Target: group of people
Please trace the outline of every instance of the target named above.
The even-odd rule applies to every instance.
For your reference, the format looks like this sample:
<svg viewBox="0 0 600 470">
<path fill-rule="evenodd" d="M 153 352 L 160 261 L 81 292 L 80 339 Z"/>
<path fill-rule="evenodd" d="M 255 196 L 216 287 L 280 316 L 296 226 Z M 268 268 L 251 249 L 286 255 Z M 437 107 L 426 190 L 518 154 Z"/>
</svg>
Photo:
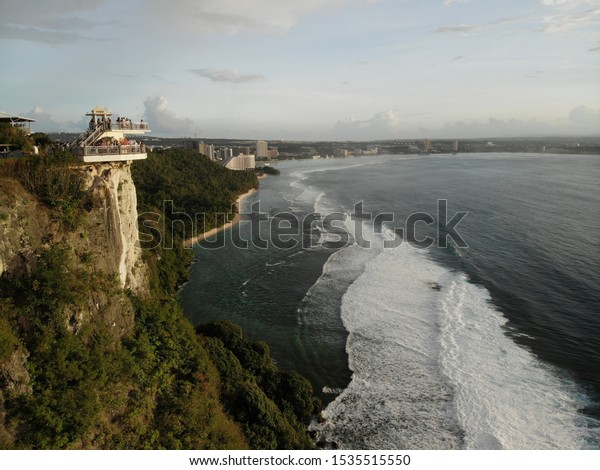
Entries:
<svg viewBox="0 0 600 470">
<path fill-rule="evenodd" d="M 132 123 L 131 119 L 123 117 L 119 117 L 116 122 L 118 123 L 119 128 L 124 129 L 131 129 L 132 127 Z"/>
<path fill-rule="evenodd" d="M 96 129 L 97 127 L 102 126 L 106 127 L 110 131 L 112 122 L 110 116 L 102 115 L 102 117 L 95 118 L 93 115 L 89 123 L 89 130 L 92 131 Z M 123 117 L 119 117 L 116 121 L 118 124 L 117 129 L 131 129 L 133 128 L 131 119 Z M 146 124 L 142 118 L 138 128 L 142 129 L 146 128 Z"/>
<path fill-rule="evenodd" d="M 91 117 L 89 124 L 89 130 L 92 131 L 98 127 L 103 126 L 107 126 L 110 131 L 111 127 L 111 119 L 109 116 L 107 119 L 106 115 L 104 115 L 100 118 L 99 116 L 96 121 L 95 115 Z"/>
<path fill-rule="evenodd" d="M 110 139 L 111 138 L 103 138 L 105 139 L 98 140 L 95 144 L 95 146 L 109 147 L 110 146 L 114 147 L 127 146 L 131 146 L 142 145 L 142 142 L 138 142 L 135 140 L 130 140 L 126 138 L 123 138 L 119 140 L 114 138 Z"/>
</svg>

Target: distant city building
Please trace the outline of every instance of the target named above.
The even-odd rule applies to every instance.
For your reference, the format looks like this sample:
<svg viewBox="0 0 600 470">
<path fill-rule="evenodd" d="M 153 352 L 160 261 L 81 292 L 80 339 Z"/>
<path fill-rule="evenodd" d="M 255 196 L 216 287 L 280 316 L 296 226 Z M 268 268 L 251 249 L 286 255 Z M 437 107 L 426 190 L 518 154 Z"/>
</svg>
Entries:
<svg viewBox="0 0 600 470">
<path fill-rule="evenodd" d="M 241 154 L 246 155 L 250 155 L 251 153 L 251 148 L 246 146 L 239 146 L 237 147 L 232 147 L 232 149 L 233 155 L 237 155 Z"/>
<path fill-rule="evenodd" d="M 432 147 L 432 143 L 431 139 L 424 139 L 423 142 L 423 152 L 428 153 L 426 152 L 430 152 Z"/>
<path fill-rule="evenodd" d="M 204 155 L 206 155 L 210 160 L 214 161 L 215 159 L 215 149 L 214 145 L 210 144 L 211 145 L 205 145 L 204 149 L 205 151 Z"/>
<path fill-rule="evenodd" d="M 192 141 L 185 141 L 184 144 L 184 148 L 196 151 L 197 152 L 204 155 L 206 154 L 204 141 L 194 140 L 190 140 Z"/>
<path fill-rule="evenodd" d="M 453 142 L 453 146 L 452 149 L 454 153 L 457 153 L 459 149 L 459 144 L 458 140 L 456 140 Z"/>
<path fill-rule="evenodd" d="M 269 157 L 268 152 L 268 141 L 258 140 L 256 143 L 256 157 L 260 159 L 261 158 L 267 158 Z"/>
<path fill-rule="evenodd" d="M 254 169 L 256 165 L 255 162 L 256 159 L 254 154 L 241 154 L 223 161 L 225 162 L 222 164 L 227 168 L 233 170 L 245 170 Z"/>
<path fill-rule="evenodd" d="M 275 147 L 273 148 L 269 148 L 268 153 L 268 158 L 271 159 L 275 159 L 279 157 L 279 153 L 277 148 Z"/>
<path fill-rule="evenodd" d="M 232 156 L 232 149 L 228 148 L 220 149 L 216 149 L 214 145 L 204 143 L 204 141 L 194 140 L 184 142 L 184 147 L 195 151 L 207 157 L 211 160 L 214 161 L 218 159 L 225 159 Z"/>
<path fill-rule="evenodd" d="M 346 157 L 350 155 L 349 149 L 337 148 L 335 149 L 334 150 L 334 156 L 337 156 Z"/>
</svg>

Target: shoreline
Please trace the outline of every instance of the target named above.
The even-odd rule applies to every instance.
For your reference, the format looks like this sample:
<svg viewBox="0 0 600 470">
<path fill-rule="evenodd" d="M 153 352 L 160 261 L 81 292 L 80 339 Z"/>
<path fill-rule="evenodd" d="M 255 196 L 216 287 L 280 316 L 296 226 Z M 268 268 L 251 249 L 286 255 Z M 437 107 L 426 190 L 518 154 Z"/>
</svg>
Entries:
<svg viewBox="0 0 600 470">
<path fill-rule="evenodd" d="M 202 241 L 207 238 L 217 234 L 227 229 L 232 227 L 240 221 L 240 215 L 241 205 L 244 200 L 256 192 L 258 188 L 254 188 L 239 196 L 235 203 L 237 207 L 237 212 L 234 217 L 233 220 L 229 221 L 222 225 L 209 230 L 201 234 L 191 238 L 184 240 L 183 244 L 184 248 L 192 248 L 194 244 L 196 244 Z"/>
</svg>

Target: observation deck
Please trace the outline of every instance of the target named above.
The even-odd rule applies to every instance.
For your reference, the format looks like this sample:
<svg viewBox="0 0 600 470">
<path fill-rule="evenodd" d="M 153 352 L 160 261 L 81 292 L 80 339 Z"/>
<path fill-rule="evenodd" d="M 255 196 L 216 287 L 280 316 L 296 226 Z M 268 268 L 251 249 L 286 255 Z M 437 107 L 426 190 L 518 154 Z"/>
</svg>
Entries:
<svg viewBox="0 0 600 470">
<path fill-rule="evenodd" d="M 133 140 L 133 136 L 139 136 L 151 131 L 145 121 L 134 122 L 129 119 L 120 117 L 113 121 L 111 113 L 102 108 L 95 108 L 85 116 L 91 116 L 88 129 L 69 145 L 70 149 L 84 161 L 90 163 L 128 161 L 146 159 L 147 155 L 144 142 Z"/>
</svg>

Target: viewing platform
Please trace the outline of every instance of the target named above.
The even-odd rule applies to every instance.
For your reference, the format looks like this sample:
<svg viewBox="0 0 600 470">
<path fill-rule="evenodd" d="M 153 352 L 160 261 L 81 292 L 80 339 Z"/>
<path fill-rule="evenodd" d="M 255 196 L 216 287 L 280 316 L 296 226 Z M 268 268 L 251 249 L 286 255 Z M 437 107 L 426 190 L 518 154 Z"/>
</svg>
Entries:
<svg viewBox="0 0 600 470">
<path fill-rule="evenodd" d="M 32 122 L 36 122 L 36 120 L 31 118 L 13 115 L 7 114 L 0 111 L 0 124 L 7 124 L 19 129 L 25 134 L 27 135 L 31 134 L 30 126 Z"/>
<path fill-rule="evenodd" d="M 145 121 L 135 122 L 127 118 L 122 117 L 112 120 L 112 114 L 103 108 L 95 108 L 85 115 L 91 117 L 88 130 L 82 134 L 69 145 L 70 149 L 84 161 L 90 163 L 127 161 L 147 159 L 145 143 L 134 140 L 132 136 L 139 136 L 151 131 Z"/>
</svg>

